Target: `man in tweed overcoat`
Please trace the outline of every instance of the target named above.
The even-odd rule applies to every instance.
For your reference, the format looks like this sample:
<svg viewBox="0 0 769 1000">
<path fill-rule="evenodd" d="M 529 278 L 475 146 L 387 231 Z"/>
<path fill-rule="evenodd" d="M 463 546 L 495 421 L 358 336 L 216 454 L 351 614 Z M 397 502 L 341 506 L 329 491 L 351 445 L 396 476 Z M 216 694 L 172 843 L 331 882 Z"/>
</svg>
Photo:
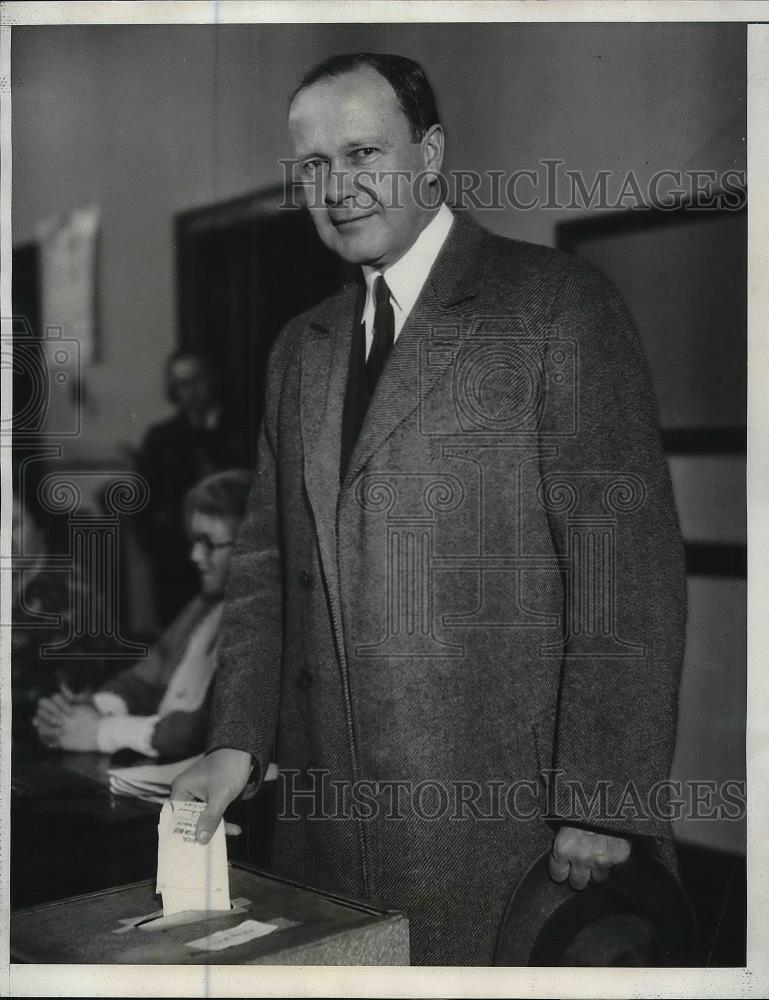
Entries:
<svg viewBox="0 0 769 1000">
<path fill-rule="evenodd" d="M 685 613 L 682 548 L 650 385 L 635 333 L 615 289 L 589 265 L 550 249 L 501 238 L 439 203 L 443 135 L 431 91 L 419 67 L 406 59 L 365 55 L 336 58 L 306 77 L 291 101 L 289 123 L 312 214 L 322 239 L 348 261 L 363 265 L 364 278 L 288 324 L 271 352 L 256 481 L 232 559 L 207 756 L 174 784 L 173 796 L 207 800 L 197 835 L 204 841 L 250 778 L 260 782 L 273 755 L 282 770 L 273 862 L 275 870 L 304 883 L 404 911 L 410 918 L 412 963 L 489 964 L 504 906 L 532 860 L 549 848 L 552 876 L 580 888 L 646 845 L 671 859 L 670 831 L 659 792 L 672 758 Z M 357 395 L 389 328 L 389 354 L 362 408 Z M 393 192 L 393 176 L 412 182 Z"/>
</svg>

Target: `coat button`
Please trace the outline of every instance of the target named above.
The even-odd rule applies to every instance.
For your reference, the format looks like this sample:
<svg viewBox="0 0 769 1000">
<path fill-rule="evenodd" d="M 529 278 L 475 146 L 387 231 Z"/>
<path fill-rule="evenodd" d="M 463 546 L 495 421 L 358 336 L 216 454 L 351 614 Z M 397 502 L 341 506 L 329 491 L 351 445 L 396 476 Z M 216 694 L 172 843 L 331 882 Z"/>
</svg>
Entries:
<svg viewBox="0 0 769 1000">
<path fill-rule="evenodd" d="M 307 669 L 303 669 L 297 674 L 296 685 L 299 690 L 306 691 L 312 686 L 313 682 L 312 674 Z"/>
<path fill-rule="evenodd" d="M 311 573 L 306 570 L 302 570 L 299 574 L 299 579 L 303 586 L 309 589 L 313 584 L 313 578 Z"/>
</svg>

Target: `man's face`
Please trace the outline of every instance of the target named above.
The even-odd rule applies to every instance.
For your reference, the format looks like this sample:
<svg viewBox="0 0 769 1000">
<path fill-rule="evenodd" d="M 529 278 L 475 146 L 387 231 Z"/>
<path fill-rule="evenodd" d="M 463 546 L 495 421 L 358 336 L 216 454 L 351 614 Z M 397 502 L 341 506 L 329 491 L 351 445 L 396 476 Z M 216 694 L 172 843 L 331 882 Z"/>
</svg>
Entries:
<svg viewBox="0 0 769 1000">
<path fill-rule="evenodd" d="M 203 413 L 212 405 L 213 399 L 209 374 L 200 360 L 192 356 L 186 357 L 182 356 L 173 362 L 169 372 L 169 385 L 180 410 L 186 414 L 197 415 Z"/>
<path fill-rule="evenodd" d="M 444 140 L 439 126 L 433 127 L 419 143 L 414 141 L 408 121 L 390 84 L 371 67 L 362 67 L 339 77 L 320 80 L 298 93 L 289 110 L 289 126 L 311 214 L 322 241 L 348 262 L 378 266 L 393 264 L 410 247 L 430 218 L 426 205 L 436 199 L 425 177 L 417 186 L 412 182 L 427 170 L 440 171 Z"/>
</svg>

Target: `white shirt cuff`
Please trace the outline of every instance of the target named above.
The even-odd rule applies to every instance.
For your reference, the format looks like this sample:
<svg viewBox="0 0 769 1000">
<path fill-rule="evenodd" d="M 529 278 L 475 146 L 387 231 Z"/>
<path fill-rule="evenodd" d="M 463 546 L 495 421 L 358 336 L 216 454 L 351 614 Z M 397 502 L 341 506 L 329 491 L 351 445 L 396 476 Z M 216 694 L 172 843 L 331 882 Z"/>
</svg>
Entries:
<svg viewBox="0 0 769 1000">
<path fill-rule="evenodd" d="M 157 757 L 158 753 L 152 746 L 152 738 L 159 716 L 146 716 L 112 715 L 104 718 L 100 721 L 97 731 L 97 745 L 100 752 L 111 754 L 123 749 L 131 749 L 146 756 Z"/>
<path fill-rule="evenodd" d="M 128 715 L 128 707 L 124 699 L 120 696 L 112 692 L 104 691 L 98 691 L 93 694 L 92 699 L 95 707 L 102 715 L 109 716 L 124 716 Z"/>
</svg>

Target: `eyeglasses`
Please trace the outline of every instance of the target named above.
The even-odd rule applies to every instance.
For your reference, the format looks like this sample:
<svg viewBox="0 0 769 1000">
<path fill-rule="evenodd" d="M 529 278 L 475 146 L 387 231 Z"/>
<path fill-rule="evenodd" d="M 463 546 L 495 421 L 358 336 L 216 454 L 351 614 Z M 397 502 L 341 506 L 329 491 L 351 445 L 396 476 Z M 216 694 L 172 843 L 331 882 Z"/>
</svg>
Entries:
<svg viewBox="0 0 769 1000">
<path fill-rule="evenodd" d="M 223 542 L 213 542 L 207 535 L 193 535 L 189 537 L 190 548 L 193 549 L 199 544 L 202 548 L 205 554 L 210 557 L 215 551 L 229 547 L 234 544 L 234 538 Z"/>
</svg>

